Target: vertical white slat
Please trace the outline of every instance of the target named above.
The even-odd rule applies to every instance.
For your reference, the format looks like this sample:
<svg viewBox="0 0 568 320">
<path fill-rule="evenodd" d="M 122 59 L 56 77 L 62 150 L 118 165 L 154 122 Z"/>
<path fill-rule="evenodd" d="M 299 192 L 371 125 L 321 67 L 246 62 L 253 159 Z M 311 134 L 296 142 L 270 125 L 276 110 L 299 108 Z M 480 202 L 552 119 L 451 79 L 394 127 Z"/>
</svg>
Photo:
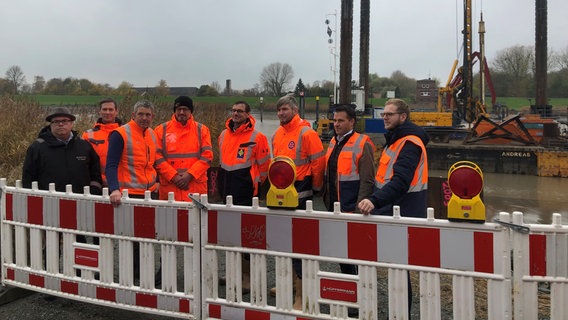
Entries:
<svg viewBox="0 0 568 320">
<path fill-rule="evenodd" d="M 513 253 L 513 314 L 513 318 L 517 320 L 527 320 L 534 319 L 527 315 L 530 313 L 530 305 L 525 305 L 525 286 L 523 281 L 523 277 L 529 274 L 529 236 L 518 232 L 510 231 Z M 523 224 L 523 217 L 521 212 L 513 212 L 512 222 L 516 224 Z"/>
<path fill-rule="evenodd" d="M 389 308 L 389 319 L 408 319 L 408 303 L 409 305 L 408 296 L 408 281 L 407 283 L 408 272 L 405 270 L 388 268 Z"/>
<path fill-rule="evenodd" d="M 187 247 L 183 246 L 183 259 L 184 265 L 183 270 L 184 276 L 183 274 L 184 282 L 184 293 L 189 294 L 195 294 L 193 285 L 194 281 L 194 276 L 201 277 L 201 274 L 193 274 L 196 269 L 194 265 L 193 253 L 194 247 Z M 203 259 L 207 258 L 207 252 L 205 249 L 203 252 Z M 209 272 L 215 272 L 217 275 L 217 269 L 215 266 L 215 269 Z M 201 294 L 200 292 L 197 292 L 197 296 Z M 202 272 L 207 273 L 207 269 Z M 217 287 L 215 285 L 215 290 Z"/>
<path fill-rule="evenodd" d="M 551 320 L 566 319 L 568 318 L 568 308 L 567 304 L 568 298 L 568 283 L 564 283 L 552 282 L 551 285 L 551 294 L 550 292 L 551 300 L 550 309 Z"/>
<path fill-rule="evenodd" d="M 68 277 L 72 277 L 76 276 L 75 270 L 73 267 L 74 262 L 73 243 L 75 242 L 76 238 L 75 234 L 71 233 L 63 232 L 63 244 L 62 248 L 63 264 L 63 271 L 64 275 Z"/>
<path fill-rule="evenodd" d="M 141 242 L 139 243 L 140 249 L 140 287 L 144 289 L 153 289 L 155 284 L 155 264 L 154 243 Z"/>
<path fill-rule="evenodd" d="M 275 272 L 276 280 L 275 278 L 276 292 L 276 308 L 278 309 L 291 310 L 293 305 L 293 286 L 292 281 L 295 276 L 295 272 L 292 266 L 292 259 L 285 257 L 280 257 L 276 256 L 275 259 Z"/>
<path fill-rule="evenodd" d="M 241 257 L 240 253 L 234 252 L 227 252 L 226 255 L 226 296 L 228 301 L 238 303 L 242 302 L 242 273 Z"/>
<path fill-rule="evenodd" d="M 302 259 L 302 306 L 303 312 L 312 315 L 317 315 L 320 313 L 318 301 L 319 296 L 320 292 L 320 285 L 318 276 L 319 266 L 319 261 L 315 260 Z"/>
<path fill-rule="evenodd" d="M 525 281 L 522 285 L 522 289 L 523 295 L 522 299 L 523 307 L 523 312 L 520 319 L 528 320 L 531 319 L 538 319 L 538 282 L 534 281 Z M 514 319 L 518 319 L 516 313 Z"/>
<path fill-rule="evenodd" d="M 268 299 L 267 294 L 267 270 L 266 256 L 258 254 L 250 254 L 250 263 L 251 267 L 250 282 L 251 293 L 250 291 L 251 304 L 256 306 L 265 307 L 267 304 Z"/>
<path fill-rule="evenodd" d="M 48 273 L 56 274 L 59 273 L 60 257 L 60 239 L 58 231 L 48 230 L 46 232 L 46 269 Z"/>
<path fill-rule="evenodd" d="M 512 319 L 512 311 L 511 307 L 512 303 L 511 283 L 512 283 L 510 279 L 502 280 L 497 280 L 489 279 L 487 282 L 487 311 L 489 320 L 505 320 Z"/>
<path fill-rule="evenodd" d="M 14 249 L 15 245 L 13 242 L 14 227 L 8 224 L 2 223 L 1 228 L 2 228 L 1 233 L 1 248 L 0 250 L 2 254 L 2 258 L 1 260 L 3 264 L 10 264 L 14 263 Z"/>
<path fill-rule="evenodd" d="M 428 319 L 432 320 L 441 319 L 441 312 L 440 289 L 440 278 L 438 273 L 424 272 L 419 272 L 420 278 L 420 314 L 422 319 Z"/>
<path fill-rule="evenodd" d="M 36 229 L 31 227 L 29 231 L 30 233 L 30 259 L 31 265 L 30 265 L 33 270 L 43 270 L 43 237 L 44 233 L 43 230 Z"/>
<path fill-rule="evenodd" d="M 358 298 L 360 302 L 359 303 L 359 314 L 362 319 L 378 319 L 378 311 L 377 302 L 378 298 L 377 287 L 377 270 L 375 267 L 365 266 L 359 266 L 359 279 L 358 288 L 359 294 Z"/>
<path fill-rule="evenodd" d="M 475 319 L 475 304 L 474 306 L 475 299 L 474 286 L 472 277 L 454 275 L 452 280 L 453 286 L 453 311 L 454 319 L 464 319 L 462 320 L 471 319 L 471 320 Z"/>
<path fill-rule="evenodd" d="M 203 275 L 204 281 L 204 298 L 217 299 L 219 298 L 218 289 L 218 255 L 217 251 L 213 250 L 204 250 L 202 257 L 204 261 Z M 188 260 L 191 255 L 190 248 L 185 247 L 184 251 L 185 255 L 186 275 L 184 276 L 186 283 L 185 294 L 191 294 L 192 292 L 190 284 L 189 285 L 188 280 L 191 276 L 191 272 L 188 268 L 192 265 Z M 193 293 L 196 295 L 201 294 L 198 292 Z"/>
<path fill-rule="evenodd" d="M 16 238 L 15 236 L 16 261 L 16 265 L 20 267 L 28 267 L 28 237 L 27 233 L 28 229 L 24 227 L 20 226 L 15 226 Z"/>
<path fill-rule="evenodd" d="M 99 252 L 100 279 L 104 283 L 110 284 L 114 282 L 114 251 L 113 240 L 109 238 L 104 237 L 100 237 L 99 244 L 100 249 Z"/>
<path fill-rule="evenodd" d="M 119 284 L 122 286 L 129 286 L 133 285 L 133 246 L 131 241 L 123 239 L 119 239 Z"/>
<path fill-rule="evenodd" d="M 162 272 L 161 270 L 162 282 L 161 287 L 163 291 L 173 293 L 177 292 L 177 257 L 176 246 L 167 244 L 161 244 L 161 264 Z"/>
</svg>

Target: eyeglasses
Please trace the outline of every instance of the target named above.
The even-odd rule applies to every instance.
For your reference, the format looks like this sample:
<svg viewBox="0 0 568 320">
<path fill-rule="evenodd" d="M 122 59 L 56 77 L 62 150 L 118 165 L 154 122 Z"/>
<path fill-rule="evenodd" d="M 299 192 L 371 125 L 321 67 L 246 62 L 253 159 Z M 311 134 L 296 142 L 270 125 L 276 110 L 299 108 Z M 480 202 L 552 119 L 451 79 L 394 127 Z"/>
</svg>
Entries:
<svg viewBox="0 0 568 320">
<path fill-rule="evenodd" d="M 65 125 L 74 121 L 70 120 L 71 119 L 65 119 L 63 120 L 54 120 L 50 122 L 51 124 L 56 125 Z"/>
<path fill-rule="evenodd" d="M 245 110 L 237 109 L 231 109 L 231 113 L 238 113 L 240 114 L 245 112 Z"/>
<path fill-rule="evenodd" d="M 380 113 L 380 116 L 384 118 L 389 118 L 396 114 L 401 114 L 401 112 L 382 112 L 384 113 Z"/>
</svg>

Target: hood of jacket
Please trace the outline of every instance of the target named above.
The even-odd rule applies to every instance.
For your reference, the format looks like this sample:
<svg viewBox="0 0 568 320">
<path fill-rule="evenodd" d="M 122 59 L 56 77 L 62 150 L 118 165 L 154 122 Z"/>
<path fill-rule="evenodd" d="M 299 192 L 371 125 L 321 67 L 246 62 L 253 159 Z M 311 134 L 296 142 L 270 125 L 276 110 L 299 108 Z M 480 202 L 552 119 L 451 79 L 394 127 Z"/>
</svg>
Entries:
<svg viewBox="0 0 568 320">
<path fill-rule="evenodd" d="M 418 126 L 410 121 L 405 121 L 404 123 L 393 130 L 389 131 L 385 134 L 386 146 L 401 138 L 406 136 L 413 135 L 418 136 L 422 141 L 425 147 L 427 145 L 430 139 L 424 129 Z"/>
</svg>

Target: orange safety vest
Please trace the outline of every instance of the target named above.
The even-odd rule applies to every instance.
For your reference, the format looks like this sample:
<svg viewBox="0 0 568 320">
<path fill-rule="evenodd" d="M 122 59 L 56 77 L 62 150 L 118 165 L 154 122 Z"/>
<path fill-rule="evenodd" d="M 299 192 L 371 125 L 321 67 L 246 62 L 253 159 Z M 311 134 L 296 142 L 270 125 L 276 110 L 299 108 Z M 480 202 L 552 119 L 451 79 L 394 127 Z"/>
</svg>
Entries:
<svg viewBox="0 0 568 320">
<path fill-rule="evenodd" d="M 176 120 L 173 114 L 172 119 L 156 127 L 155 131 L 158 142 L 158 151 L 156 163 L 156 167 L 160 175 L 160 181 L 159 198 L 163 200 L 168 199 L 168 193 L 173 191 L 176 201 L 192 201 L 188 198 L 188 194 L 192 193 L 207 194 L 207 172 L 213 159 L 210 132 L 208 127 L 195 121 L 193 116 L 188 120 L 185 126 Z M 183 190 L 170 183 L 171 180 L 175 175 L 186 172 L 193 176 L 192 180 L 189 184 L 188 190 Z"/>
<path fill-rule="evenodd" d="M 323 176 L 325 168 L 325 160 L 322 142 L 317 133 L 313 130 L 308 122 L 295 115 L 293 119 L 288 123 L 279 127 L 274 134 L 272 138 L 272 148 L 274 157 L 281 156 L 288 156 L 293 160 L 296 166 L 297 182 L 303 180 L 307 176 L 312 176 L 312 186 L 307 186 L 302 190 L 298 190 L 300 199 L 308 197 L 313 195 L 312 190 L 321 190 L 323 186 Z"/>
<path fill-rule="evenodd" d="M 230 127 L 232 122 L 230 117 L 226 122 L 226 129 L 222 131 L 218 139 L 219 149 L 219 156 L 221 168 L 225 170 L 230 174 L 238 170 L 250 168 L 250 176 L 253 186 L 253 192 L 252 196 L 258 196 L 258 185 L 266 179 L 270 162 L 270 151 L 268 145 L 268 141 L 265 135 L 254 129 L 256 120 L 251 115 L 248 120 L 251 122 L 242 125 L 234 132 Z M 233 186 L 233 188 L 239 188 L 239 186 Z M 226 185 L 225 189 L 228 189 Z"/>
<path fill-rule="evenodd" d="M 156 151 L 156 137 L 151 127 L 144 130 L 137 125 L 135 121 L 131 120 L 125 125 L 113 130 L 120 134 L 124 142 L 124 147 L 118 167 L 118 178 L 120 190 L 128 189 L 129 194 L 143 195 L 146 190 L 154 191 L 157 187 L 156 181 L 157 175 L 154 166 Z"/>
<path fill-rule="evenodd" d="M 366 143 L 370 143 L 374 150 L 374 145 L 368 136 L 354 132 L 343 147 L 337 160 L 337 168 L 336 181 L 329 181 L 336 185 L 337 197 L 340 200 L 342 212 L 354 212 L 356 207 L 359 193 L 360 184 L 359 165 L 359 161 L 362 155 Z M 327 164 L 337 142 L 334 136 L 329 144 L 325 158 Z"/>
<path fill-rule="evenodd" d="M 116 129 L 121 125 L 118 122 L 105 124 L 105 123 L 98 122 L 92 127 L 94 128 L 89 129 L 82 134 L 82 139 L 88 141 L 92 146 L 96 153 L 99 155 L 101 168 L 101 173 L 103 181 L 103 185 L 107 186 L 105 171 L 108 149 L 108 139 L 111 132 Z"/>
<path fill-rule="evenodd" d="M 397 140 L 382 152 L 379 163 L 379 165 L 376 176 L 376 187 L 380 189 L 387 183 L 390 181 L 394 173 L 394 165 L 400 152 L 404 146 L 405 142 L 409 141 L 419 146 L 422 150 L 420 161 L 416 169 L 408 191 L 408 193 L 417 192 L 427 190 L 428 178 L 428 166 L 427 162 L 426 149 L 422 141 L 418 136 L 412 135 L 408 135 Z"/>
</svg>

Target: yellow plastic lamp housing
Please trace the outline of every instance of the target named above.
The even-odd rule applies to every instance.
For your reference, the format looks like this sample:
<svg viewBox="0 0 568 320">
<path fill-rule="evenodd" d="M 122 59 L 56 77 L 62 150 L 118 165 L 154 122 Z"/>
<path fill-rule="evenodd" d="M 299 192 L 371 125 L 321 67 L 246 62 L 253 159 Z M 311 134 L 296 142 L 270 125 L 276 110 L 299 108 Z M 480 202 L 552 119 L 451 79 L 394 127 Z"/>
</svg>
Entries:
<svg viewBox="0 0 568 320">
<path fill-rule="evenodd" d="M 270 187 L 267 193 L 266 200 L 266 204 L 268 208 L 273 208 L 296 209 L 299 203 L 297 190 L 295 188 L 294 183 L 296 179 L 296 166 L 290 157 L 280 156 L 274 158 L 269 166 L 268 177 L 270 183 Z"/>
<path fill-rule="evenodd" d="M 481 169 L 475 163 L 467 161 L 459 161 L 450 167 L 448 174 L 448 182 L 452 195 L 448 204 L 448 220 L 453 221 L 484 223 L 486 220 L 486 210 L 480 195 L 483 189 L 483 175 Z"/>
</svg>

